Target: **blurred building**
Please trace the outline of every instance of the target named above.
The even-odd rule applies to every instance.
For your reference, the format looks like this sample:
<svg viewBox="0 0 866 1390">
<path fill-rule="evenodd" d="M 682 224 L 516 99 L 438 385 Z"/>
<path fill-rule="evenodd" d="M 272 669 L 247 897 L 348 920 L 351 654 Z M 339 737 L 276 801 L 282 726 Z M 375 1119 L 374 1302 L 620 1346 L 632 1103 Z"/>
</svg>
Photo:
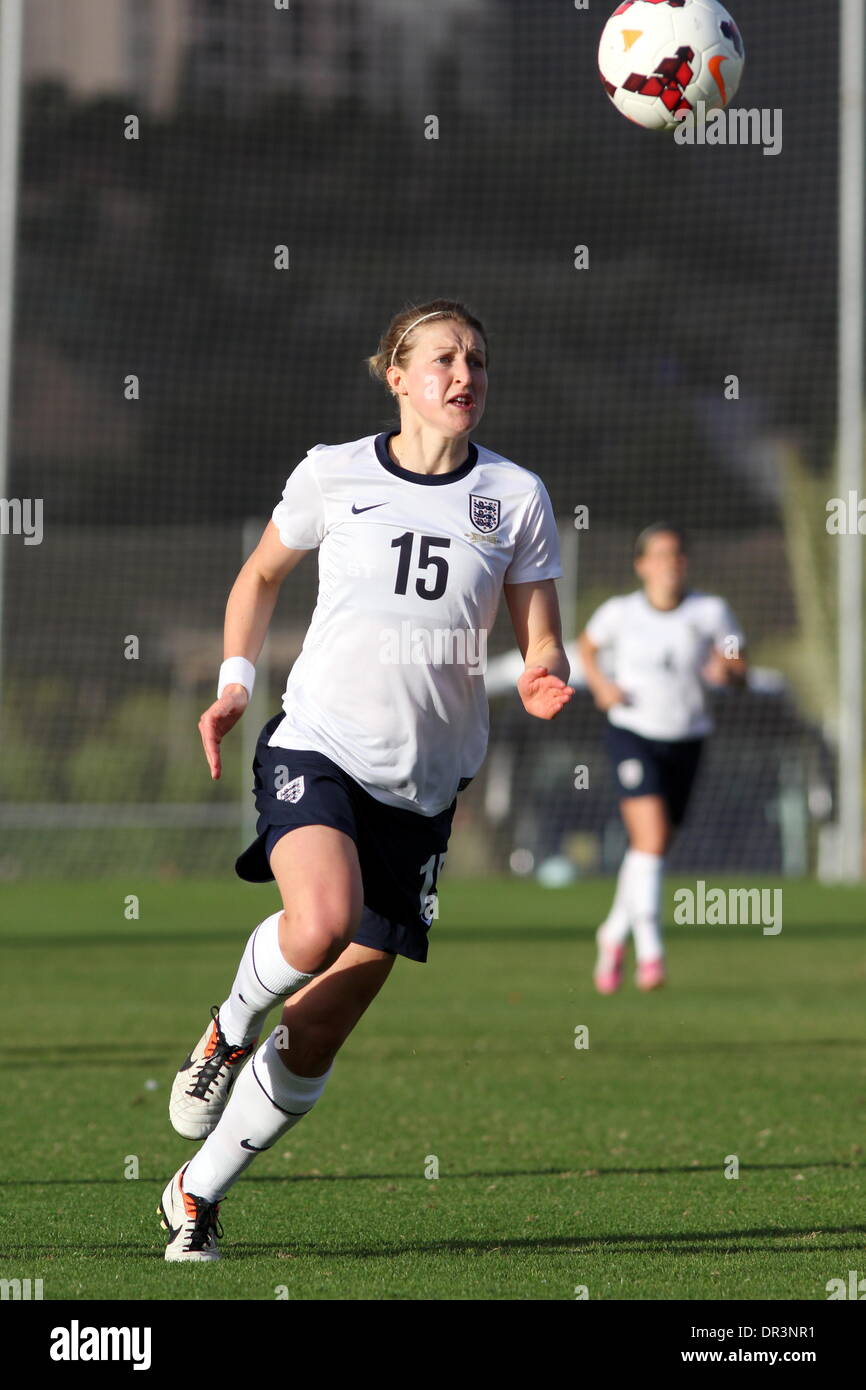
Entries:
<svg viewBox="0 0 866 1390">
<path fill-rule="evenodd" d="M 272 95 L 288 92 L 319 111 L 349 99 L 370 110 L 435 114 L 438 100 L 478 113 L 495 114 L 503 88 L 495 79 L 495 63 L 501 60 L 503 14 L 498 0 L 436 0 L 435 4 L 408 5 L 404 0 L 29 0 L 25 7 L 24 78 L 63 81 L 73 96 L 89 99 L 103 95 L 133 94 L 144 109 L 155 115 L 170 114 L 179 104 L 235 116 L 252 114 Z"/>
<path fill-rule="evenodd" d="M 131 94 L 152 114 L 170 113 L 176 103 L 183 49 L 187 39 L 188 20 L 186 0 L 27 0 L 24 7 L 23 74 L 25 81 L 53 80 L 64 84 L 72 97 L 89 100 L 104 96 Z"/>
<path fill-rule="evenodd" d="M 370 109 L 430 112 L 444 91 L 466 110 L 489 108 L 492 95 L 478 69 L 478 52 L 497 52 L 489 31 L 499 20 L 499 0 L 436 0 L 435 4 L 407 5 L 404 0 L 291 0 L 290 9 L 277 9 L 273 3 L 257 5 L 237 0 L 188 0 L 189 43 L 186 78 L 189 98 L 224 99 L 233 112 L 252 110 L 265 94 L 292 92 L 314 107 L 325 108 L 348 98 Z"/>
</svg>

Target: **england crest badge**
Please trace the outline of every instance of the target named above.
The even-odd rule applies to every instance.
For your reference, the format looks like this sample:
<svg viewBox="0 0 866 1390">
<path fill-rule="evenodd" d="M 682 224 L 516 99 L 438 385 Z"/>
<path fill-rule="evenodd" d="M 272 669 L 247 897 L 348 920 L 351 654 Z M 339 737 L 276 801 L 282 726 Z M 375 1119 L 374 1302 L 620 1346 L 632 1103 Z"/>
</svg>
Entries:
<svg viewBox="0 0 866 1390">
<path fill-rule="evenodd" d="M 292 780 L 276 791 L 276 798 L 291 803 L 295 803 L 301 798 L 304 793 L 304 776 L 300 775 Z"/>
<path fill-rule="evenodd" d="M 484 533 L 494 532 L 500 524 L 500 500 L 470 494 L 470 518 L 473 525 L 476 529 Z"/>
</svg>

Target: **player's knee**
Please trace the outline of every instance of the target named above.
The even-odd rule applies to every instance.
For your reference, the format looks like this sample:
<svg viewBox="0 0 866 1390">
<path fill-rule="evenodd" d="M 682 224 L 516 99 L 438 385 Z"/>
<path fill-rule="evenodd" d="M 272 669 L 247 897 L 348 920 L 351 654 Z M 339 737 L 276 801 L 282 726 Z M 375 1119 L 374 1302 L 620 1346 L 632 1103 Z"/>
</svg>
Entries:
<svg viewBox="0 0 866 1390">
<path fill-rule="evenodd" d="M 304 913 L 283 911 L 280 923 L 280 946 L 287 960 L 302 956 L 307 962 L 314 961 L 316 972 L 328 968 L 341 954 L 357 929 L 357 925 L 350 910 L 335 906 L 320 904 Z"/>
<path fill-rule="evenodd" d="M 647 837 L 635 847 L 645 854 L 656 856 L 663 856 L 666 848 L 666 837 L 660 835 Z"/>
<path fill-rule="evenodd" d="M 664 856 L 671 837 L 671 828 L 668 822 L 660 819 L 658 821 L 633 827 L 630 836 L 630 848 L 642 853 L 659 856 Z"/>
</svg>

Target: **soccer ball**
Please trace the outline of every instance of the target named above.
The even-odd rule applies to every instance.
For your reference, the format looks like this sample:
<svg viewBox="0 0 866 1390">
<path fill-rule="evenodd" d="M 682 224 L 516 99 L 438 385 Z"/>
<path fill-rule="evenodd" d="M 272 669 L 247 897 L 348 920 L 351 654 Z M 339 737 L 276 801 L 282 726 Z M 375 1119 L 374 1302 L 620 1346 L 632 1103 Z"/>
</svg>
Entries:
<svg viewBox="0 0 866 1390">
<path fill-rule="evenodd" d="M 726 107 L 739 87 L 744 64 L 744 46 L 736 24 L 718 0 L 626 0 L 619 4 L 603 30 L 598 53 L 599 75 L 610 98 L 623 116 L 648 129 L 671 130 L 703 100 L 705 112 Z"/>
</svg>

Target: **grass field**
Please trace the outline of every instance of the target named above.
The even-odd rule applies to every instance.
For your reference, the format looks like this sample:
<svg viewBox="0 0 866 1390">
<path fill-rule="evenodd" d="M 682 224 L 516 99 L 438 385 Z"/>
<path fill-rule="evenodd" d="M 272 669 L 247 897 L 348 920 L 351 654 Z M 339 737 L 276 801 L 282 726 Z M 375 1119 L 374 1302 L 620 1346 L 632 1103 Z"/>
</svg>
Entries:
<svg viewBox="0 0 866 1390">
<path fill-rule="evenodd" d="M 866 1097 L 862 1005 L 866 961 L 863 892 L 791 882 L 784 885 L 784 928 L 775 938 L 754 927 L 685 927 L 669 929 L 670 986 L 654 995 L 639 995 L 630 981 L 617 997 L 601 999 L 591 990 L 592 932 L 610 902 L 611 884 L 599 880 L 552 892 L 521 881 L 445 882 L 428 965 L 402 961 L 339 1058 L 326 1093 L 313 1114 L 252 1166 L 223 1204 L 223 1260 L 214 1266 L 168 1266 L 155 1207 L 164 1182 L 194 1148 L 171 1131 L 165 1108 L 174 1071 L 226 989 L 251 926 L 277 906 L 275 890 L 228 881 L 5 886 L 2 945 L 5 1010 L 1 1277 L 42 1278 L 45 1299 L 393 1299 L 570 1300 L 581 1285 L 592 1299 L 826 1299 L 826 1281 L 866 1267 L 866 1222 L 862 1202 Z M 140 894 L 140 920 L 124 920 L 124 896 Z M 429 1155 L 438 1157 L 439 1181 L 424 1178 Z M 729 1155 L 739 1157 L 739 1178 L 723 1176 Z M 574 1047 L 578 1026 L 588 1027 L 589 1048 Z"/>
</svg>

